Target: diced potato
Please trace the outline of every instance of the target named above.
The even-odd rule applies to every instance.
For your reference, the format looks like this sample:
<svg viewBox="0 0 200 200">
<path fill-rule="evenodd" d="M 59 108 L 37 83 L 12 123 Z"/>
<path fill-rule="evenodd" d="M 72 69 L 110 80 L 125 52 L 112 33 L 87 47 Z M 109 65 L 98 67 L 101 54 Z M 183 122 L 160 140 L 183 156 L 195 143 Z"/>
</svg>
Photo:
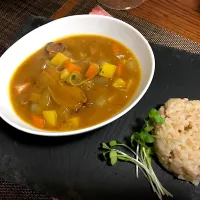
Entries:
<svg viewBox="0 0 200 200">
<path fill-rule="evenodd" d="M 61 53 L 59 51 L 53 58 L 50 62 L 52 64 L 56 66 L 61 67 L 65 61 L 69 60 L 69 58 Z"/>
<path fill-rule="evenodd" d="M 71 126 L 71 128 L 77 128 L 79 124 L 80 120 L 80 118 L 76 116 L 77 117 L 73 117 L 68 120 L 68 122 Z"/>
<path fill-rule="evenodd" d="M 56 126 L 57 122 L 57 115 L 56 110 L 49 110 L 47 111 L 43 111 L 43 116 L 47 124 L 51 126 Z"/>
<path fill-rule="evenodd" d="M 70 74 L 67 69 L 64 69 L 61 73 L 60 79 L 61 78 L 63 80 L 67 80 L 67 79 Z"/>
<path fill-rule="evenodd" d="M 126 86 L 126 82 L 122 79 L 120 78 L 116 78 L 113 83 L 113 85 L 112 83 L 113 87 L 118 88 L 125 87 Z"/>
<path fill-rule="evenodd" d="M 101 70 L 99 74 L 100 75 L 107 78 L 112 78 L 115 73 L 116 69 L 116 66 L 106 62 L 102 62 L 104 63 L 101 63 L 100 68 Z"/>
</svg>

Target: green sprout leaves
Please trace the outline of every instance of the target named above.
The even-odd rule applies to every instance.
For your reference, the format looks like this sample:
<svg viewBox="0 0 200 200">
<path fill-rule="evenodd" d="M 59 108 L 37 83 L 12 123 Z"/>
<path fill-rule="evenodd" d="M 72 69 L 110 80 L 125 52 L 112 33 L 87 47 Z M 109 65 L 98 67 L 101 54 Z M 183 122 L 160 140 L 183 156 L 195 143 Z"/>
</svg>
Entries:
<svg viewBox="0 0 200 200">
<path fill-rule="evenodd" d="M 154 128 L 155 123 L 156 124 L 163 124 L 165 123 L 165 119 L 161 117 L 160 113 L 155 109 L 154 108 L 150 110 L 148 114 L 148 118 L 145 122 L 143 127 L 142 128 L 139 132 L 133 132 L 130 138 L 130 142 L 131 144 L 129 147 L 127 144 L 119 142 L 115 140 L 110 141 L 108 144 L 104 143 L 102 143 L 101 147 L 106 152 L 103 152 L 103 156 L 104 160 L 108 160 L 111 165 L 115 165 L 118 161 L 123 161 L 132 163 L 136 165 L 136 175 L 138 178 L 138 170 L 140 169 L 148 180 L 153 190 L 161 200 L 162 196 L 166 195 L 167 196 L 172 196 L 161 184 L 156 176 L 151 164 L 151 160 L 152 160 L 151 156 L 154 155 L 153 142 L 154 144 L 154 136 L 151 134 Z M 133 154 L 133 156 L 130 156 L 126 153 L 118 149 L 120 148 L 124 148 L 129 152 Z"/>
</svg>

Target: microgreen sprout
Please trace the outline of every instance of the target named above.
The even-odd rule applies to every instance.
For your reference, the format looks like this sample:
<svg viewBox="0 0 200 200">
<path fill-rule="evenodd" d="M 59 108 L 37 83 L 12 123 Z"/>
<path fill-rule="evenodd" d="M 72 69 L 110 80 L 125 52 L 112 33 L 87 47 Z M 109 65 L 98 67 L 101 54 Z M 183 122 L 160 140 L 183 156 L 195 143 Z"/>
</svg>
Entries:
<svg viewBox="0 0 200 200">
<path fill-rule="evenodd" d="M 140 131 L 141 132 L 133 132 L 133 133 L 130 138 L 130 145 L 113 140 L 107 144 L 103 142 L 101 146 L 104 151 L 103 156 L 104 160 L 107 160 L 111 165 L 115 165 L 118 161 L 123 161 L 132 163 L 136 165 L 136 176 L 138 179 L 139 175 L 139 169 L 143 174 L 148 180 L 154 192 L 156 193 L 160 200 L 162 200 L 162 197 L 166 195 L 172 197 L 172 194 L 167 191 L 162 185 L 158 179 L 152 167 L 152 155 L 154 155 L 153 145 L 154 141 L 154 137 L 151 133 L 154 128 L 154 123 L 160 124 L 164 124 L 165 123 L 165 119 L 160 116 L 159 112 L 155 109 L 151 109 L 148 114 L 148 119 L 146 120 L 144 125 Z M 134 156 L 130 156 L 119 149 L 118 147 L 122 147 L 129 151 Z"/>
</svg>

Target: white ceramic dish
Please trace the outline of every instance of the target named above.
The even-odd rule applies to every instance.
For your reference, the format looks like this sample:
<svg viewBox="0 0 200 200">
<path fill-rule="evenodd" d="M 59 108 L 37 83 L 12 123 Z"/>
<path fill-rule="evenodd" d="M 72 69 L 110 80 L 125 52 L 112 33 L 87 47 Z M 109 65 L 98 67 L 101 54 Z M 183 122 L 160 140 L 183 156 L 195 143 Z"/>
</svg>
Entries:
<svg viewBox="0 0 200 200">
<path fill-rule="evenodd" d="M 155 67 L 155 59 L 151 48 L 149 44 L 139 31 L 126 23 L 115 18 L 95 15 L 79 15 L 77 16 L 71 16 L 56 20 L 38 28 L 26 35 L 9 48 L 2 56 L 0 59 L 0 117 L 12 126 L 22 131 L 36 135 L 51 136 L 62 136 L 79 134 L 96 129 L 108 124 L 122 116 L 134 107 L 144 95 L 148 88 L 153 78 Z M 17 116 L 12 108 L 9 96 L 9 87 L 10 79 L 18 66 L 30 55 L 35 52 L 49 42 L 72 34 L 92 34 L 108 36 L 119 41 L 132 50 L 138 59 L 142 70 L 142 79 L 139 88 L 131 101 L 120 113 L 105 121 L 96 125 L 86 128 L 78 130 L 65 132 L 47 131 L 38 129 L 26 123 Z"/>
</svg>

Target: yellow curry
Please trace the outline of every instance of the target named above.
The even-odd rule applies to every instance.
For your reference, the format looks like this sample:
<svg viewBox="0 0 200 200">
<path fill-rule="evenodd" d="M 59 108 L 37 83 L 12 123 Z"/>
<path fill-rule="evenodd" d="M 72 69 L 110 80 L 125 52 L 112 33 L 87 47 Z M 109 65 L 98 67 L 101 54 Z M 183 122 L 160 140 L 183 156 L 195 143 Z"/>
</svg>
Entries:
<svg viewBox="0 0 200 200">
<path fill-rule="evenodd" d="M 107 37 L 92 35 L 77 35 L 60 39 L 59 41 L 49 43 L 25 60 L 17 69 L 12 78 L 10 85 L 10 98 L 14 109 L 18 116 L 31 125 L 41 129 L 47 130 L 66 131 L 84 128 L 97 124 L 106 120 L 120 112 L 129 102 L 135 93 L 139 85 L 141 77 L 141 70 L 138 62 L 136 58 L 130 50 L 120 43 Z"/>
</svg>

